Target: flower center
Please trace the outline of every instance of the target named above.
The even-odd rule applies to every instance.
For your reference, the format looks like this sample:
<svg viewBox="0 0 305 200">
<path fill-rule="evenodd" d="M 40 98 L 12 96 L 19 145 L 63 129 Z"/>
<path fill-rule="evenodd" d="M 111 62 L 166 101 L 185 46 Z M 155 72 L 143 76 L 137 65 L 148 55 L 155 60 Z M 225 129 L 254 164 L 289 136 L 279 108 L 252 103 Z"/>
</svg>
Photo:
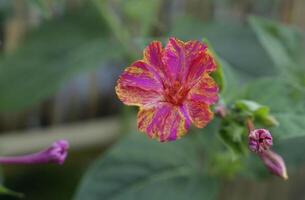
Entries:
<svg viewBox="0 0 305 200">
<path fill-rule="evenodd" d="M 186 86 L 180 85 L 182 84 L 178 81 L 175 81 L 173 84 L 168 87 L 165 88 L 165 92 L 164 95 L 165 101 L 166 101 L 174 105 L 181 105 L 183 102 L 189 91 L 189 90 Z"/>
</svg>

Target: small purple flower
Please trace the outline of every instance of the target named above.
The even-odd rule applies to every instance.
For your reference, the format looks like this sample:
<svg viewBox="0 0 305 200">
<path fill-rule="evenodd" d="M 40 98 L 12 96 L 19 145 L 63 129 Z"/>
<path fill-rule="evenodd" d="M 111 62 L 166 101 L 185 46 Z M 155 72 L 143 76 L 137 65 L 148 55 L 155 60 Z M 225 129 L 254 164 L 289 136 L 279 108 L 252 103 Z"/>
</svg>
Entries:
<svg viewBox="0 0 305 200">
<path fill-rule="evenodd" d="M 68 154 L 69 143 L 65 140 L 60 140 L 55 142 L 48 148 L 39 152 L 32 154 L 20 156 L 6 157 L 0 157 L 0 164 L 44 164 L 48 163 L 63 164 Z"/>
<path fill-rule="evenodd" d="M 51 147 L 47 149 L 45 153 L 47 154 L 46 159 L 47 157 L 49 158 L 48 162 L 50 162 L 58 164 L 63 164 L 68 154 L 68 151 L 69 145 L 68 141 L 64 140 L 61 140 L 54 142 Z"/>
<path fill-rule="evenodd" d="M 269 149 L 273 145 L 273 141 L 271 133 L 268 130 L 264 129 L 255 129 L 250 132 L 248 138 L 249 136 L 249 148 L 252 152 L 259 153 L 260 153 Z"/>
<path fill-rule="evenodd" d="M 261 153 L 259 155 L 264 164 L 268 169 L 270 172 L 277 176 L 281 177 L 286 180 L 288 179 L 287 171 L 286 168 L 285 163 L 282 157 L 276 153 L 270 150 L 266 151 L 264 151 Z"/>
</svg>

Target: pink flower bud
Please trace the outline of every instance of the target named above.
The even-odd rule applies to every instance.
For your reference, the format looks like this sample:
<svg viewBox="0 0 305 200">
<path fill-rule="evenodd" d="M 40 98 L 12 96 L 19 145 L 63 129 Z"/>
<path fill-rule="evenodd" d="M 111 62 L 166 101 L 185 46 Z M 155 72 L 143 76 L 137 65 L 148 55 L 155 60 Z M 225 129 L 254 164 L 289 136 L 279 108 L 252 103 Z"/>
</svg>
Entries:
<svg viewBox="0 0 305 200">
<path fill-rule="evenodd" d="M 264 151 L 261 153 L 259 155 L 262 160 L 264 164 L 268 169 L 269 171 L 275 175 L 280 177 L 286 180 L 288 179 L 287 171 L 286 168 L 285 163 L 281 156 L 270 150 L 266 151 Z"/>
<path fill-rule="evenodd" d="M 249 148 L 252 152 L 259 153 L 260 153 L 267 150 L 273 145 L 272 136 L 270 132 L 268 130 L 264 129 L 256 129 L 249 132 Z"/>
<path fill-rule="evenodd" d="M 60 140 L 55 142 L 50 146 L 50 147 L 46 149 L 36 153 L 22 156 L 4 157 L 0 157 L 0 163 L 3 164 L 43 164 L 48 163 L 63 164 L 66 158 L 68 153 L 69 143 L 65 140 Z"/>
<path fill-rule="evenodd" d="M 223 118 L 227 116 L 228 112 L 228 110 L 225 105 L 221 104 L 218 104 L 215 108 L 215 114 L 220 117 Z"/>
</svg>

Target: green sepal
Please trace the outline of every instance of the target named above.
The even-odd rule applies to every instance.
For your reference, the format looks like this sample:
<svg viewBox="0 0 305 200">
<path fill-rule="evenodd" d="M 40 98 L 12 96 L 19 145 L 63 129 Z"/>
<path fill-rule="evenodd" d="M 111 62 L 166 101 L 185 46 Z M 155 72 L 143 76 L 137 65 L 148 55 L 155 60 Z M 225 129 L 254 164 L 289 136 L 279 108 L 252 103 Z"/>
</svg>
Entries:
<svg viewBox="0 0 305 200">
<path fill-rule="evenodd" d="M 232 120 L 228 119 L 229 120 L 224 120 L 221 125 L 221 130 L 220 128 L 219 135 L 220 137 L 229 149 L 236 154 L 236 156 L 242 155 L 246 155 L 247 154 L 246 139 L 246 131 L 245 127 L 241 124 L 237 123 Z"/>
<path fill-rule="evenodd" d="M 262 124 L 268 126 L 278 126 L 279 124 L 275 117 L 270 114 L 270 110 L 269 107 L 265 106 L 253 101 L 247 100 L 239 100 L 235 102 L 233 106 L 233 109 L 237 110 L 241 115 L 244 115 L 253 118 Z"/>
<path fill-rule="evenodd" d="M 220 93 L 224 90 L 225 86 L 224 71 L 223 73 L 222 65 L 222 61 L 217 54 L 213 48 L 211 44 L 206 37 L 201 40 L 208 45 L 208 50 L 211 55 L 212 53 L 213 58 L 215 59 L 216 65 L 216 71 L 211 74 L 211 75 L 216 82 L 219 88 L 220 92 Z"/>
</svg>

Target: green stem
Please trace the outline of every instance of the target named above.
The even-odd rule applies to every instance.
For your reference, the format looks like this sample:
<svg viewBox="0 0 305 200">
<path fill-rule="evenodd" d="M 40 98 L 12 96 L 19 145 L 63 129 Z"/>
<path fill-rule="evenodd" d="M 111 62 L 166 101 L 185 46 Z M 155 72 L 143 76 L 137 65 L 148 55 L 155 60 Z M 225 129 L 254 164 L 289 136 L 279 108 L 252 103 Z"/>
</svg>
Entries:
<svg viewBox="0 0 305 200">
<path fill-rule="evenodd" d="M 248 130 L 249 133 L 255 129 L 254 126 L 252 119 L 248 118 L 247 117 L 246 122 Z"/>
</svg>

